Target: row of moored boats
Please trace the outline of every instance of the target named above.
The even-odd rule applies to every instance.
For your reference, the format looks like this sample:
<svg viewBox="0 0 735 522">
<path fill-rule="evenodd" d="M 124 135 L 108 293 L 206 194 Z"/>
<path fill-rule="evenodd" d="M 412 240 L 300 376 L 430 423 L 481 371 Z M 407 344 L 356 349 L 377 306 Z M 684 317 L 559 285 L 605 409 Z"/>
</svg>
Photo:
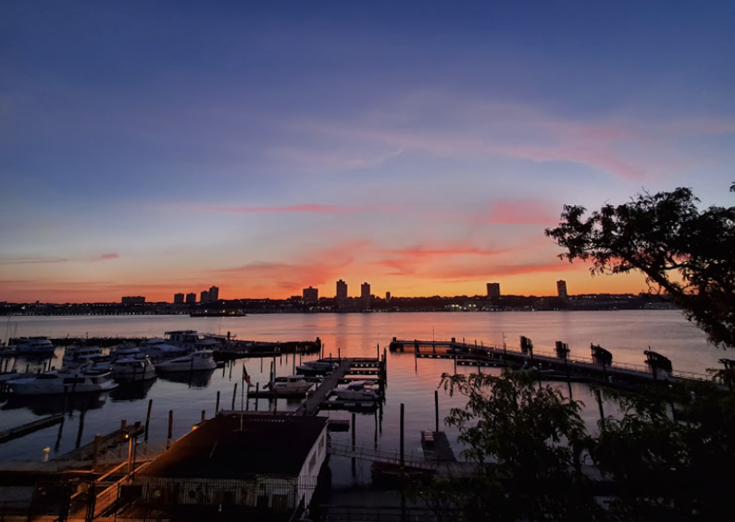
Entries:
<svg viewBox="0 0 735 522">
<path fill-rule="evenodd" d="M 107 355 L 99 346 L 70 346 L 65 349 L 61 369 L 32 374 L 9 372 L 0 377 L 15 395 L 40 395 L 62 393 L 100 392 L 114 389 L 118 382 L 134 382 L 152 379 L 158 374 L 170 374 L 186 372 L 204 372 L 214 370 L 217 364 L 213 356 L 213 350 L 216 340 L 198 335 L 194 330 L 166 332 L 166 338 L 149 339 L 136 346 L 130 342 L 113 347 Z M 15 349 L 17 353 L 53 355 L 54 346 L 46 337 L 21 338 Z M 27 348 L 32 346 L 35 351 L 22 351 L 23 346 Z"/>
<path fill-rule="evenodd" d="M 332 360 L 326 360 L 308 361 L 296 367 L 298 374 L 277 378 L 265 386 L 278 395 L 299 395 L 310 391 L 315 383 L 306 379 L 323 376 L 333 372 L 338 363 Z M 354 380 L 344 385 L 335 387 L 332 393 L 338 399 L 349 401 L 379 401 L 379 392 L 370 385 L 370 381 Z"/>
</svg>

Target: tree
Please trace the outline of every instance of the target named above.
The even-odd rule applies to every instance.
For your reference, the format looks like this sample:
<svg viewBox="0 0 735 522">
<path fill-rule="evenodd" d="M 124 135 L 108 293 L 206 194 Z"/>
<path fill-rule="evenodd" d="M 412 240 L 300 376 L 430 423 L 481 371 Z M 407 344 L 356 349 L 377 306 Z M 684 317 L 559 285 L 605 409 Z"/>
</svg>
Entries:
<svg viewBox="0 0 735 522">
<path fill-rule="evenodd" d="M 671 192 L 637 194 L 630 202 L 616 206 L 608 204 L 585 218 L 586 210 L 583 206 L 564 205 L 559 226 L 544 232 L 567 251 L 558 257 L 571 261 L 578 260 L 592 262 L 591 274 L 612 274 L 639 271 L 646 275 L 649 287 L 665 291 L 684 311 L 688 319 L 694 321 L 707 335 L 710 342 L 721 347 L 735 347 L 735 207 L 726 208 L 713 206 L 701 212 L 697 206 L 698 200 L 689 188 L 678 188 Z"/>
<path fill-rule="evenodd" d="M 588 489 L 588 481 L 582 473 L 580 456 L 587 441 L 584 423 L 579 415 L 580 404 L 565 398 L 551 386 L 536 386 L 532 375 L 506 373 L 501 376 L 484 374 L 460 375 L 444 374 L 440 385 L 450 394 L 459 393 L 469 398 L 466 407 L 452 409 L 444 423 L 458 428 L 460 433 L 458 440 L 466 446 L 462 456 L 476 465 L 470 478 L 435 479 L 433 484 L 423 486 L 422 499 L 435 506 L 435 499 L 443 498 L 445 508 L 450 505 L 461 512 L 466 520 L 595 520 L 598 509 Z"/>
</svg>

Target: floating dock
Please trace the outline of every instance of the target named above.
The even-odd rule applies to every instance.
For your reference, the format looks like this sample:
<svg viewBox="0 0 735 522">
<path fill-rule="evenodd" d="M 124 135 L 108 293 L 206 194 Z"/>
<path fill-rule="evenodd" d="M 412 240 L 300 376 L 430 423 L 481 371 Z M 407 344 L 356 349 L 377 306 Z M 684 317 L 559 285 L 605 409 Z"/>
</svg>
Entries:
<svg viewBox="0 0 735 522">
<path fill-rule="evenodd" d="M 18 426 L 0 432 L 0 443 L 4 443 L 24 436 L 34 432 L 63 422 L 64 414 L 54 414 L 43 418 Z"/>
</svg>

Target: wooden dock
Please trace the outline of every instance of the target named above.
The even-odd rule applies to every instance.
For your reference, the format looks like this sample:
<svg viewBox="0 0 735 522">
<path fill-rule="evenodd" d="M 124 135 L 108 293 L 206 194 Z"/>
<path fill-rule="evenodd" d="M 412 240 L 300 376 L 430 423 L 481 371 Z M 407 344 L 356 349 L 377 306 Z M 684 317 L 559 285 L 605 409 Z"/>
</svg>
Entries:
<svg viewBox="0 0 735 522">
<path fill-rule="evenodd" d="M 601 364 L 592 358 L 574 357 L 561 357 L 553 353 L 534 350 L 524 352 L 495 345 L 459 342 L 454 339 L 446 341 L 400 340 L 394 338 L 390 345 L 391 352 L 412 354 L 417 358 L 450 359 L 458 366 L 490 367 L 537 368 L 542 372 L 541 377 L 546 380 L 569 380 L 582 382 L 651 384 L 658 380 L 673 382 L 712 380 L 709 376 L 692 372 L 672 371 L 664 377 L 658 376 L 647 366 L 624 363 Z"/>
<path fill-rule="evenodd" d="M 344 378 L 352 364 L 352 359 L 342 359 L 338 367 L 323 379 L 322 383 L 314 392 L 310 393 L 306 400 L 294 413 L 294 415 L 301 416 L 311 416 L 316 415 L 322 402 L 324 402 L 338 384 L 340 379 Z"/>
<path fill-rule="evenodd" d="M 18 426 L 0 432 L 0 443 L 4 443 L 24 436 L 34 432 L 63 422 L 64 414 L 54 414 L 43 418 Z"/>
</svg>

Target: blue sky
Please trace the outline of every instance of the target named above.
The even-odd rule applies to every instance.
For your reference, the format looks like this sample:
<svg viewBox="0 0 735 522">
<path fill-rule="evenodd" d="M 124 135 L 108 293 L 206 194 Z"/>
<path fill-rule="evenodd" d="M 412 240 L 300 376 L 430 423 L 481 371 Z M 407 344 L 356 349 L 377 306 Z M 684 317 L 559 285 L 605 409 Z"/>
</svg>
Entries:
<svg viewBox="0 0 735 522">
<path fill-rule="evenodd" d="M 731 2 L 265 2 L 6 2 L 0 5 L 0 219 L 0 301 L 118 300 L 121 295 L 137 294 L 168 301 L 174 292 L 199 290 L 217 283 L 223 297 L 286 297 L 311 284 L 333 296 L 335 279 L 346 279 L 354 293 L 361 281 L 371 281 L 375 292 L 402 295 L 483 293 L 486 281 L 500 281 L 503 293 L 553 294 L 557 278 L 567 279 L 571 293 L 641 290 L 641 277 L 590 278 L 585 266 L 557 261 L 558 248 L 543 235 L 543 228 L 554 225 L 565 202 L 595 208 L 606 202 L 621 202 L 642 189 L 655 191 L 690 185 L 705 204 L 731 205 L 735 132 L 735 5 Z"/>
</svg>

